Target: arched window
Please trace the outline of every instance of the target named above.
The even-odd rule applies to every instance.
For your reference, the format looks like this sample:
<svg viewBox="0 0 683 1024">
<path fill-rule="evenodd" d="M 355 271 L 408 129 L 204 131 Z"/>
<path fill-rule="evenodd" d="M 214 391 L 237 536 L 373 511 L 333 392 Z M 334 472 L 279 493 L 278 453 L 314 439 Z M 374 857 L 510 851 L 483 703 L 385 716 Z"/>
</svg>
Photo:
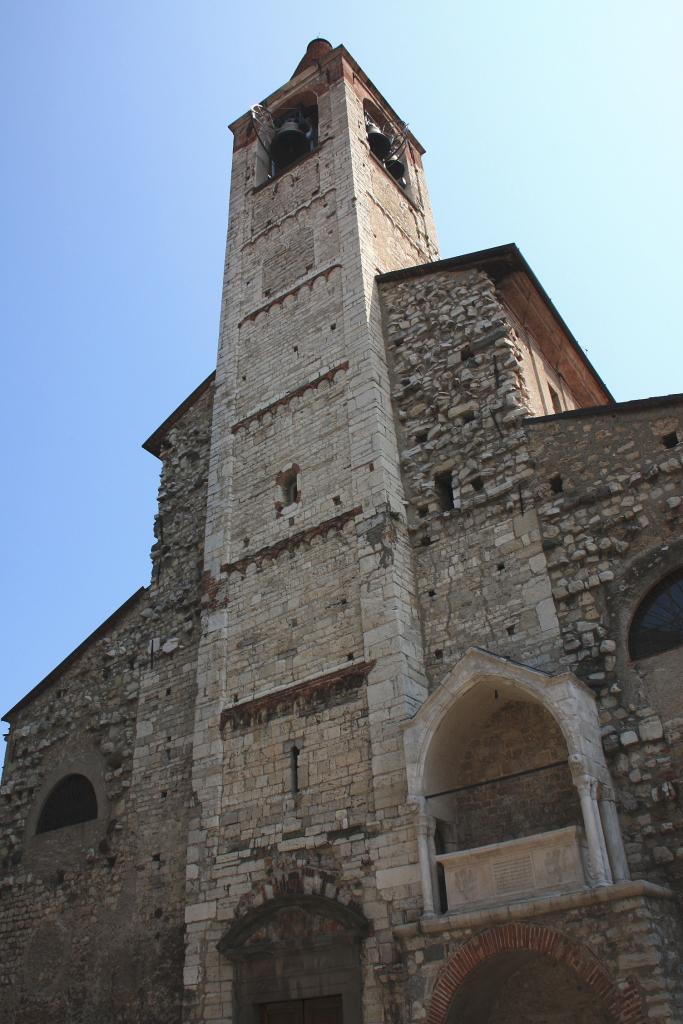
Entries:
<svg viewBox="0 0 683 1024">
<path fill-rule="evenodd" d="M 97 818 L 98 809 L 96 796 L 92 785 L 86 777 L 80 774 L 71 774 L 61 779 L 49 794 L 41 811 L 36 832 L 43 833 Z"/>
<path fill-rule="evenodd" d="M 665 578 L 651 590 L 641 603 L 632 621 L 629 638 L 630 657 L 636 660 L 667 651 L 683 645 L 683 568 L 680 568 Z"/>
</svg>

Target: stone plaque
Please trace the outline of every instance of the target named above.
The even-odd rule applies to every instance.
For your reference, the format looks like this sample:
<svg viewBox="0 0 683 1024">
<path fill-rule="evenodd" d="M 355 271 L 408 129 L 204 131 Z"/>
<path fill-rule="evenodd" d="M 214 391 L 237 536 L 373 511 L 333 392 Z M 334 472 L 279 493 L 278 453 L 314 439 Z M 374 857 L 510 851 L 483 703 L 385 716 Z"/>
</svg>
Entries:
<svg viewBox="0 0 683 1024">
<path fill-rule="evenodd" d="M 496 893 L 500 895 L 505 895 L 520 892 L 524 892 L 534 888 L 535 884 L 533 866 L 530 856 L 526 855 L 518 858 L 501 861 L 492 865 L 493 875 Z"/>
</svg>

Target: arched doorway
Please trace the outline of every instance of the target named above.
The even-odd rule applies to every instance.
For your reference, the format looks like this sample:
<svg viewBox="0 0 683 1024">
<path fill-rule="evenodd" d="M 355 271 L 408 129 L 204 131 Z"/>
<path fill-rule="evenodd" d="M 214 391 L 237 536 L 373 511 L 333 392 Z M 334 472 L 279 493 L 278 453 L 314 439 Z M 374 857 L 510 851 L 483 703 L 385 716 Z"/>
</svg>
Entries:
<svg viewBox="0 0 683 1024">
<path fill-rule="evenodd" d="M 456 995 L 447 1018 L 447 1024 L 538 1024 L 614 1024 L 614 1020 L 596 1000 L 594 992 L 567 966 L 534 953 L 514 952 L 497 956 L 475 970 Z"/>
<path fill-rule="evenodd" d="M 233 1021 L 237 1024 L 354 1024 L 361 1019 L 361 943 L 368 930 L 368 922 L 360 911 L 318 895 L 291 894 L 274 898 L 235 921 L 218 944 L 218 950 L 234 965 Z"/>
<path fill-rule="evenodd" d="M 519 923 L 489 929 L 466 942 L 443 967 L 436 982 L 428 1011 L 427 1024 L 576 1024 L 644 1024 L 641 1002 L 634 984 L 629 981 L 619 989 L 602 965 L 589 950 L 559 932 L 542 926 Z"/>
</svg>

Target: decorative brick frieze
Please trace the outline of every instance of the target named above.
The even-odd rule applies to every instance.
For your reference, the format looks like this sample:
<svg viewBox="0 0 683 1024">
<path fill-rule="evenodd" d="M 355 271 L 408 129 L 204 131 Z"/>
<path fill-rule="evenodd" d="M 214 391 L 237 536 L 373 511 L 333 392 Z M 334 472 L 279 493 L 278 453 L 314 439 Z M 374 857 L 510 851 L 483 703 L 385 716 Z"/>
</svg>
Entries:
<svg viewBox="0 0 683 1024">
<path fill-rule="evenodd" d="M 362 506 L 357 506 L 353 508 L 313 526 L 298 532 L 290 537 L 279 542 L 265 547 L 236 561 L 221 566 L 221 571 L 228 574 L 238 572 L 244 575 L 251 562 L 260 565 L 265 561 L 277 559 L 283 552 L 290 551 L 310 542 L 315 537 L 325 537 L 332 531 L 341 531 L 348 522 L 362 513 Z"/>
<path fill-rule="evenodd" d="M 231 430 L 234 435 L 241 429 L 245 429 L 253 423 L 261 421 L 267 414 L 274 412 L 278 409 L 288 405 L 293 399 L 301 396 L 310 390 L 315 390 L 324 382 L 331 382 L 339 372 L 348 370 L 349 362 L 345 361 L 333 367 L 309 381 L 290 391 L 233 424 Z"/>
<path fill-rule="evenodd" d="M 246 322 L 255 320 L 261 314 L 267 312 L 272 308 L 283 303 L 287 297 L 294 295 L 299 292 L 302 288 L 307 287 L 312 288 L 314 282 L 320 278 L 327 278 L 336 269 L 340 269 L 342 264 L 335 262 L 312 275 L 299 283 L 276 296 L 268 302 L 264 304 L 252 311 L 240 320 L 238 326 L 242 326 Z"/>
<path fill-rule="evenodd" d="M 322 706 L 327 707 L 340 703 L 354 695 L 374 666 L 374 661 L 363 661 L 349 666 L 258 697 L 222 711 L 220 718 L 221 731 L 229 724 L 233 730 L 248 728 L 284 715 L 312 713 Z"/>
<path fill-rule="evenodd" d="M 321 203 L 325 206 L 328 199 L 336 193 L 336 187 L 331 187 L 321 194 L 314 195 L 308 203 L 302 203 L 297 205 L 296 209 L 289 211 L 282 217 L 274 221 L 269 222 L 266 226 L 258 230 L 253 234 L 252 238 L 247 240 L 244 245 L 245 252 L 252 246 L 257 244 L 271 233 L 280 230 L 286 223 L 292 219 L 300 219 L 304 211 L 308 211 L 316 204 Z"/>
</svg>

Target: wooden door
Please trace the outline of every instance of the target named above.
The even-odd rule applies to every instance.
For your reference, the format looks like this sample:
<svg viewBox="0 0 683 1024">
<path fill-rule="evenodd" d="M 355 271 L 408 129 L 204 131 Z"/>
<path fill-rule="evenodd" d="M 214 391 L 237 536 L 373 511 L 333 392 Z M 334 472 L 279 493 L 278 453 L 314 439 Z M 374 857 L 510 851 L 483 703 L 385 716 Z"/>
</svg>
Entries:
<svg viewBox="0 0 683 1024">
<path fill-rule="evenodd" d="M 318 999 L 308 1000 L 304 1002 L 304 1024 L 342 1024 L 342 1002 L 341 995 Z"/>
<path fill-rule="evenodd" d="M 342 996 L 327 997 L 305 1000 L 288 1001 L 262 1005 L 261 1010 L 261 1024 L 342 1024 Z"/>
</svg>

